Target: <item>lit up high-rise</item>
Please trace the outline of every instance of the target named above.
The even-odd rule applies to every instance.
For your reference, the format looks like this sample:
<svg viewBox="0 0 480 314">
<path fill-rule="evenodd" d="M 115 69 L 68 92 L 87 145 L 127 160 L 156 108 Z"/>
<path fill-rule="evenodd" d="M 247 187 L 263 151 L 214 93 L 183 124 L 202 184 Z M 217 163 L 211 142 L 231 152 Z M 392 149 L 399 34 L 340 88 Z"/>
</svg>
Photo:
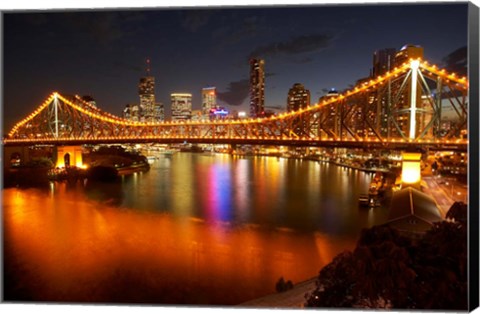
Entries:
<svg viewBox="0 0 480 314">
<path fill-rule="evenodd" d="M 154 93 L 155 85 L 155 78 L 152 76 L 150 76 L 150 61 L 151 60 L 147 59 L 147 75 L 141 78 L 138 87 L 138 91 L 140 99 L 140 109 L 142 113 L 142 120 L 146 122 L 155 122 L 155 91 Z"/>
<path fill-rule="evenodd" d="M 209 115 L 211 110 L 216 108 L 217 105 L 216 100 L 216 87 L 206 87 L 202 89 L 202 115 L 207 119 Z"/>
<path fill-rule="evenodd" d="M 287 102 L 287 111 L 295 111 L 306 108 L 310 105 L 310 91 L 306 89 L 303 85 L 299 83 L 295 83 L 288 93 Z M 292 129 L 296 134 L 300 136 L 305 134 L 307 122 L 304 118 L 295 118 L 292 122 Z"/>
<path fill-rule="evenodd" d="M 172 117 L 172 121 L 186 120 L 190 120 L 192 116 L 192 94 L 186 93 L 172 93 L 171 96 L 171 105 Z"/>
<path fill-rule="evenodd" d="M 250 62 L 250 117 L 260 117 L 264 116 L 264 107 L 265 79 L 264 60 L 260 59 L 251 59 Z"/>
<path fill-rule="evenodd" d="M 386 48 L 384 49 L 376 50 L 373 55 L 373 66 L 371 76 L 374 78 L 380 75 L 384 75 L 386 72 L 391 70 L 394 66 L 395 56 L 397 52 L 395 48 Z"/>
<path fill-rule="evenodd" d="M 308 107 L 310 104 L 310 91 L 306 89 L 303 85 L 299 83 L 295 83 L 291 89 L 289 91 L 287 101 L 287 111 L 294 111 Z"/>
</svg>

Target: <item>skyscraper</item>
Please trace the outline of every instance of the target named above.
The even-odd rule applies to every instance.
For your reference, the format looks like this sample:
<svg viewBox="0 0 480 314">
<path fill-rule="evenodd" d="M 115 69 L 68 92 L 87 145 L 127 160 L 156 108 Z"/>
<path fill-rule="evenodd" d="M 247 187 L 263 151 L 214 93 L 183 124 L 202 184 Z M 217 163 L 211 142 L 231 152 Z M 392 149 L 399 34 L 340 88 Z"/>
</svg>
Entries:
<svg viewBox="0 0 480 314">
<path fill-rule="evenodd" d="M 211 110 L 216 108 L 217 105 L 216 100 L 216 87 L 206 87 L 202 89 L 202 114 L 205 119 L 207 119 L 209 115 Z"/>
<path fill-rule="evenodd" d="M 163 103 L 156 102 L 154 106 L 153 115 L 154 121 L 158 122 L 163 121 L 164 121 L 164 107 Z"/>
<path fill-rule="evenodd" d="M 262 117 L 264 114 L 264 97 L 265 81 L 264 60 L 260 59 L 251 59 L 250 62 L 250 117 Z"/>
<path fill-rule="evenodd" d="M 295 83 L 288 93 L 287 104 L 287 111 L 294 111 L 308 107 L 310 104 L 310 91 L 306 89 L 303 85 L 299 83 Z"/>
<path fill-rule="evenodd" d="M 295 83 L 288 93 L 287 102 L 287 111 L 295 111 L 300 109 L 307 108 L 310 104 L 310 94 L 309 90 L 306 90 L 303 85 L 299 83 Z M 308 121 L 303 118 L 305 117 L 297 117 L 292 122 L 292 131 L 296 133 L 299 136 L 305 134 L 306 126 Z"/>
<path fill-rule="evenodd" d="M 137 121 L 137 122 L 141 121 L 141 114 L 140 109 L 138 104 L 127 104 L 124 110 L 123 111 L 123 118 L 128 119 L 126 120 Z"/>
<path fill-rule="evenodd" d="M 371 75 L 372 77 L 376 77 L 384 74 L 388 71 L 394 67 L 394 64 L 396 52 L 396 48 L 388 48 L 375 51 L 373 55 L 373 67 Z"/>
<path fill-rule="evenodd" d="M 171 96 L 172 121 L 190 120 L 192 116 L 192 95 L 188 93 L 172 93 Z"/>
<path fill-rule="evenodd" d="M 155 78 L 152 76 L 150 76 L 150 61 L 151 60 L 147 59 L 147 63 L 146 76 L 141 78 L 138 87 L 138 91 L 140 99 L 140 109 L 142 113 L 142 120 L 146 122 L 151 122 L 155 121 L 154 117 L 155 99 L 155 94 L 154 90 L 155 86 Z"/>
</svg>

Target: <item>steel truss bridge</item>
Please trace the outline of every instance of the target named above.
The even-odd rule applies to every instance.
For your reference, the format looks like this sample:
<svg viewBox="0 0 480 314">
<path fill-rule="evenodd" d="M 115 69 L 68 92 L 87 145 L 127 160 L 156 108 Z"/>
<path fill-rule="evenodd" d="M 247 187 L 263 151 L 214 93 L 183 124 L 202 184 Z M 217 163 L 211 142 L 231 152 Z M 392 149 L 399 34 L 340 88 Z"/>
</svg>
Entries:
<svg viewBox="0 0 480 314">
<path fill-rule="evenodd" d="M 2 142 L 8 146 L 45 144 L 56 145 L 127 143 L 196 143 L 307 146 L 392 149 L 406 150 L 418 147 L 435 150 L 467 150 L 468 94 L 468 83 L 466 78 L 462 78 L 421 60 L 411 60 L 381 76 L 358 83 L 355 87 L 340 94 L 322 98 L 317 104 L 295 111 L 282 113 L 271 117 L 233 120 L 142 122 L 127 120 L 104 111 L 84 101 L 78 96 L 65 97 L 55 92 L 28 116 L 14 126 Z M 449 116 L 450 122 L 445 122 L 446 112 Z"/>
</svg>

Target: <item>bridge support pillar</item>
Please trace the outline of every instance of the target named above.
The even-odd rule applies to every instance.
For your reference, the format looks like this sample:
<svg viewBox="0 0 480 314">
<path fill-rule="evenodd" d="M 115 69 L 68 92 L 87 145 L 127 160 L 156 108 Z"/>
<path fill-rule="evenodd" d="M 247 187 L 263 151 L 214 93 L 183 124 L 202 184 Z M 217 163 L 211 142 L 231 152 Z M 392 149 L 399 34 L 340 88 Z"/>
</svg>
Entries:
<svg viewBox="0 0 480 314">
<path fill-rule="evenodd" d="M 31 161 L 31 156 L 30 147 L 22 145 L 20 146 L 4 146 L 3 149 L 4 167 L 8 169 L 13 166 L 17 166 L 21 164 L 24 164 Z"/>
<path fill-rule="evenodd" d="M 408 187 L 412 187 L 420 190 L 421 178 L 421 172 L 420 165 L 421 153 L 417 153 L 404 152 L 402 155 L 402 188 Z"/>
<path fill-rule="evenodd" d="M 83 162 L 82 151 L 82 146 L 56 146 L 56 158 L 55 163 L 56 167 L 63 168 L 69 166 L 74 166 L 80 168 L 84 168 Z"/>
</svg>

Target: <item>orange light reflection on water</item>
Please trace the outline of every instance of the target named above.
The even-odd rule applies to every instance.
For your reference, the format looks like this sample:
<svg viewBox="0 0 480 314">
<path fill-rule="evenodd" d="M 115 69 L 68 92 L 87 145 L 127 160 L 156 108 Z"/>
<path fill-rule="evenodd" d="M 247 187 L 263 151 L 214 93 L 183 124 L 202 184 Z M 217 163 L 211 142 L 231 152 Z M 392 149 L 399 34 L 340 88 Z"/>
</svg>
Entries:
<svg viewBox="0 0 480 314">
<path fill-rule="evenodd" d="M 337 252 L 327 236 L 297 233 L 287 229 L 268 230 L 257 225 L 232 226 L 219 220 L 207 222 L 203 219 L 176 217 L 169 214 L 121 209 L 85 199 L 81 195 L 69 192 L 65 187 L 58 186 L 53 197 L 42 191 L 7 189 L 3 190 L 5 235 L 6 248 L 5 253 L 6 266 L 14 278 L 11 289 L 15 290 L 22 286 L 32 300 L 80 302 L 128 302 L 218 304 L 235 304 L 273 292 L 276 282 L 281 276 L 294 282 L 302 281 L 316 275 L 321 266 L 331 260 Z"/>
</svg>

